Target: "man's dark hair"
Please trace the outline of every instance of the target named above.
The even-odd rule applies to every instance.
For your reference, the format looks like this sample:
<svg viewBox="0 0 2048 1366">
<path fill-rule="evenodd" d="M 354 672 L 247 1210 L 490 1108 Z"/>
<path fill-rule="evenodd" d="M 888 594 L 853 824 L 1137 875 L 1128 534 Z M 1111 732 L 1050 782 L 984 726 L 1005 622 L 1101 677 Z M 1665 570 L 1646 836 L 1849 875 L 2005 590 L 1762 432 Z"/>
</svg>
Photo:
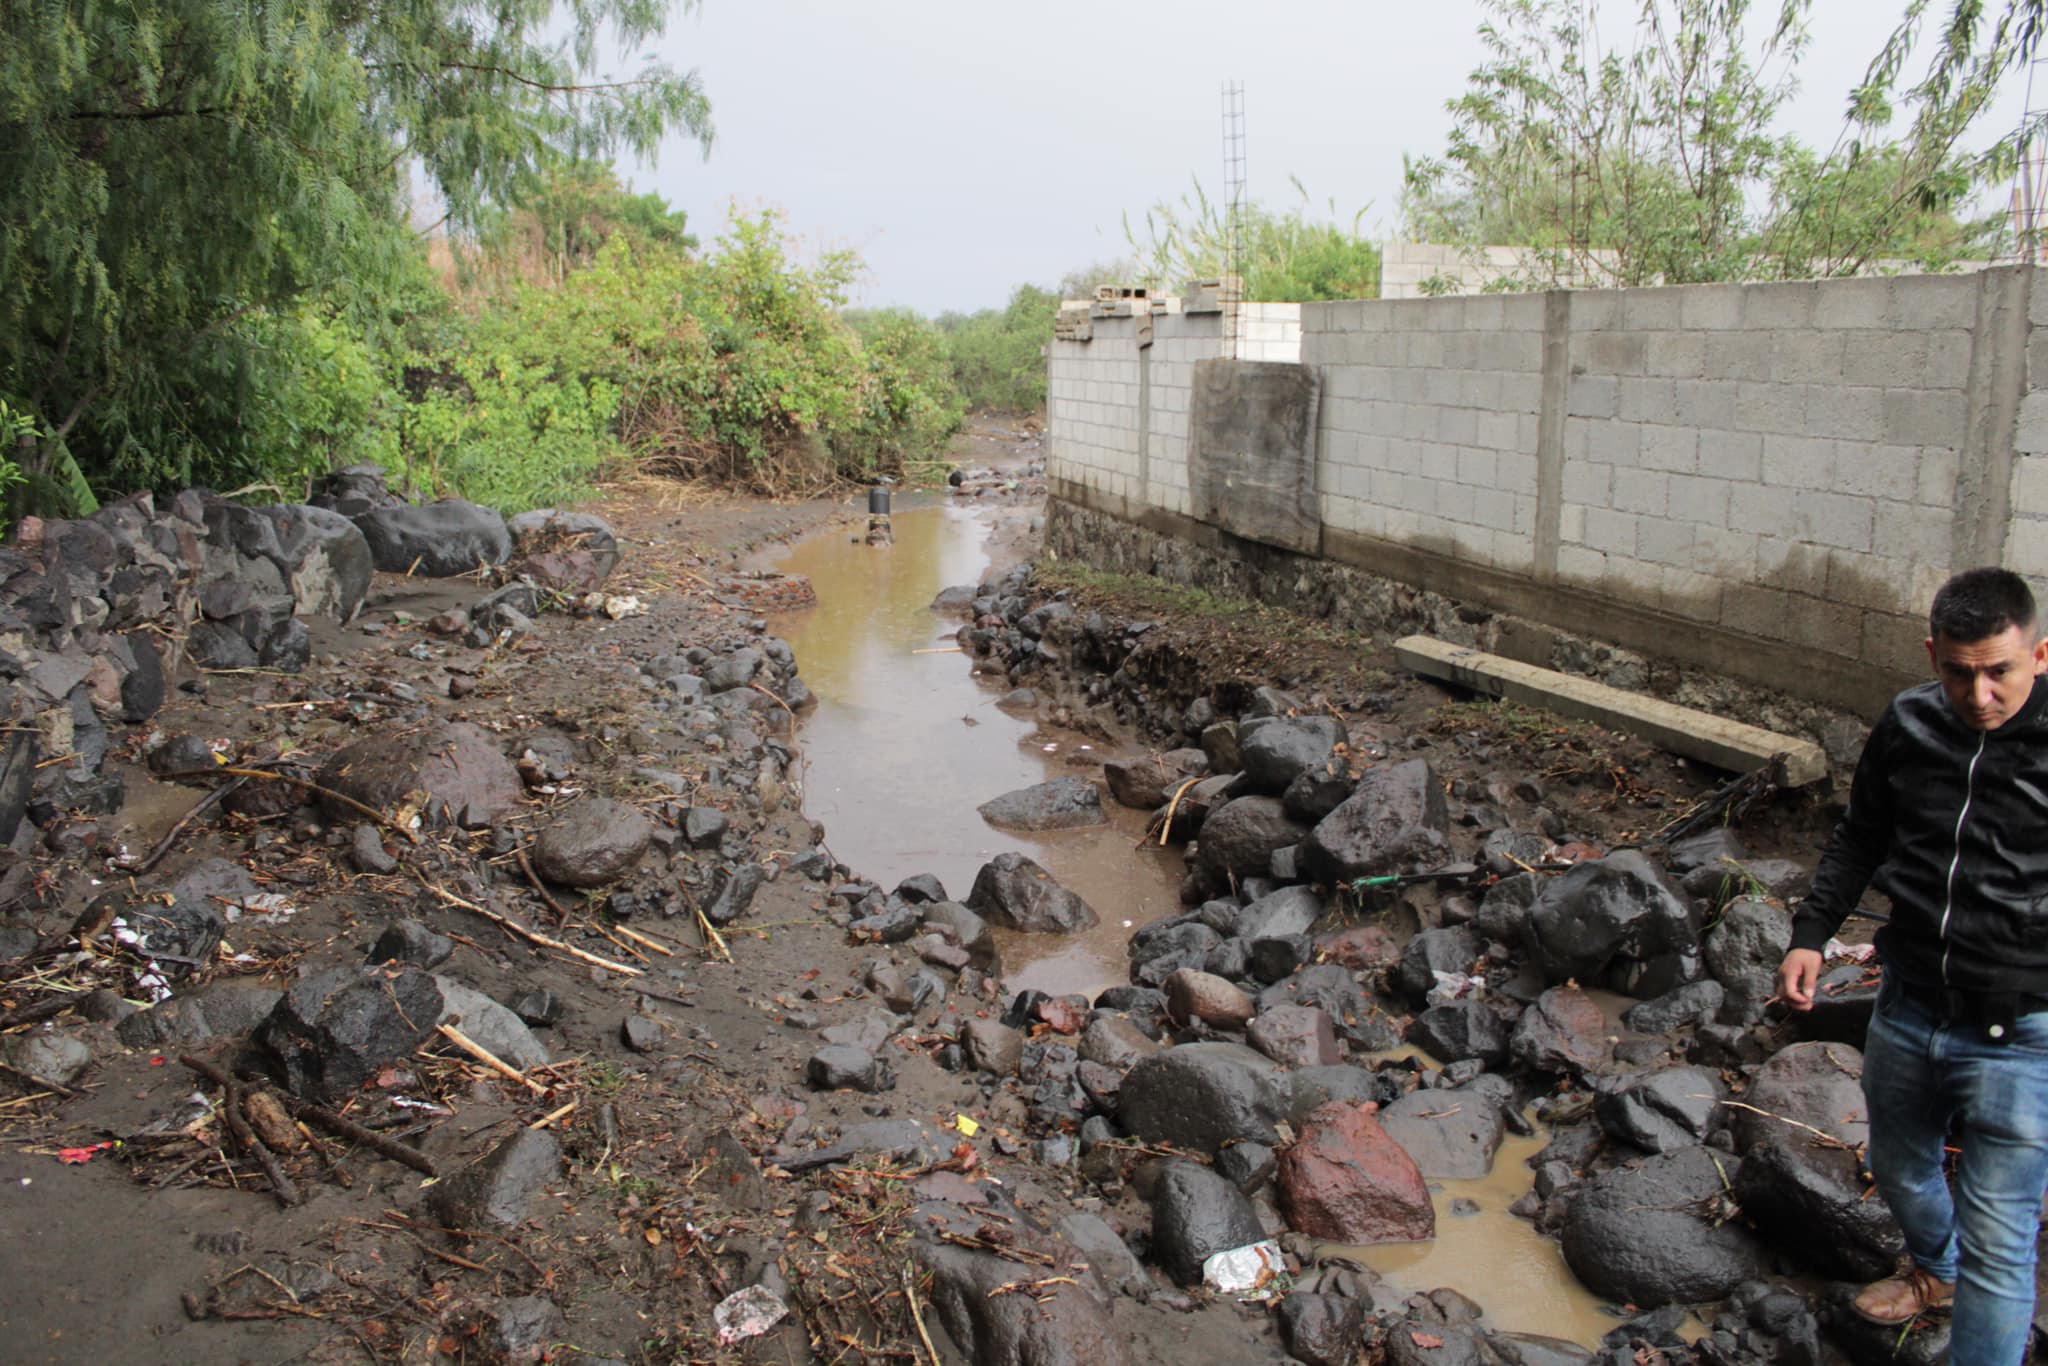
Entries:
<svg viewBox="0 0 2048 1366">
<path fill-rule="evenodd" d="M 1988 639 L 2016 626 L 2031 636 L 2037 617 L 2036 601 L 2024 580 L 2014 572 L 1996 567 L 1980 567 L 1954 575 L 1936 594 L 1929 613 L 1929 635 L 1966 643 Z"/>
</svg>

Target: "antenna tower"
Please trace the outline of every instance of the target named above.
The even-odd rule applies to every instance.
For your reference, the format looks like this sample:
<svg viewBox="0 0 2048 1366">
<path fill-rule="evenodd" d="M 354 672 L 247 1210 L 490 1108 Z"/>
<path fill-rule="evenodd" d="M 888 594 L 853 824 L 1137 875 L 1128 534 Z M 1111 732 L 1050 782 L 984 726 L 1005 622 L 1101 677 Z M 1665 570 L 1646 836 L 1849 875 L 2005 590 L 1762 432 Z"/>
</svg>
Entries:
<svg viewBox="0 0 2048 1366">
<path fill-rule="evenodd" d="M 1246 176 L 1246 144 L 1243 84 L 1239 81 L 1226 81 L 1222 87 L 1222 144 L 1223 152 L 1225 255 L 1222 295 L 1225 356 L 1234 360 L 1239 357 L 1240 307 L 1243 291 L 1242 258 Z"/>
<path fill-rule="evenodd" d="M 2037 78 L 2048 58 L 2036 57 L 2029 62 L 2025 106 L 2020 127 L 2020 152 L 2018 174 L 2012 197 L 2011 214 L 2015 243 L 2015 259 L 2029 263 L 2048 262 L 2048 127 L 2043 126 L 2048 117 L 2048 87 L 2037 91 Z"/>
</svg>

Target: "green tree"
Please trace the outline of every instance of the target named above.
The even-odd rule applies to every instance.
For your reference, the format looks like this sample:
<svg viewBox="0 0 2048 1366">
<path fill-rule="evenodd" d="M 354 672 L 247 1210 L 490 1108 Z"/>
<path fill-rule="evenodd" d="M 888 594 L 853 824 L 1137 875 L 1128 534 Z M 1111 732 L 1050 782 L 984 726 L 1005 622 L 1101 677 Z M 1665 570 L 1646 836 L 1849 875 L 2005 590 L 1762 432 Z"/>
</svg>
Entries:
<svg viewBox="0 0 2048 1366">
<path fill-rule="evenodd" d="M 936 324 L 945 341 L 953 381 L 967 406 L 975 411 L 1029 413 L 1044 407 L 1046 388 L 1045 346 L 1051 338 L 1061 296 L 1029 283 L 1017 286 L 1005 308 L 942 314 Z"/>
<path fill-rule="evenodd" d="M 1406 233 L 1421 240 L 1528 247 L 1519 285 L 1679 283 L 1853 273 L 1890 258 L 1936 267 L 1985 250 L 1988 224 L 1959 217 L 1978 178 L 1955 142 L 1989 95 L 1987 69 L 1977 66 L 1944 95 L 1925 84 L 1908 95 L 1923 119 L 1903 142 L 1878 140 L 1911 38 L 1895 39 L 1851 100 L 1850 128 L 1836 151 L 1825 157 L 1775 129 L 1806 43 L 1810 0 L 1779 0 L 1755 33 L 1749 0 L 1643 0 L 1630 45 L 1610 47 L 1600 35 L 1596 0 L 1483 0 L 1491 18 L 1479 29 L 1489 57 L 1448 107 L 1455 121 L 1443 155 L 1408 160 L 1403 208 Z"/>
<path fill-rule="evenodd" d="M 298 361 L 278 345 L 278 318 L 315 302 L 360 331 L 373 331 L 416 271 L 419 245 L 408 221 L 409 176 L 416 174 L 445 207 L 448 225 L 465 233 L 520 196 L 557 157 L 651 150 L 665 130 L 678 127 L 708 146 L 710 109 L 695 77 L 652 62 L 624 81 L 592 77 L 601 40 L 632 51 L 660 32 L 670 10 L 664 0 L 503 0 L 483 10 L 442 0 L 399 0 L 371 7 L 341 0 L 0 0 L 0 306 L 0 392 L 39 421 L 39 463 L 80 466 L 100 485 L 239 480 L 264 474 L 273 453 L 258 443 L 275 428 L 252 417 Z"/>
<path fill-rule="evenodd" d="M 1238 257 L 1246 301 L 1318 301 L 1377 297 L 1381 259 L 1378 247 L 1358 234 L 1366 208 L 1359 209 L 1346 224 L 1337 223 L 1334 203 L 1328 204 L 1329 221 L 1310 217 L 1310 195 L 1297 179 L 1291 181 L 1299 199 L 1283 211 L 1254 202 L 1240 206 L 1238 228 Z M 1227 207 L 1209 198 L 1198 178 L 1178 203 L 1158 202 L 1145 214 L 1143 238 L 1127 219 L 1124 230 L 1135 257 L 1135 282 L 1160 290 L 1187 292 L 1196 281 L 1223 277 L 1229 268 L 1231 227 Z"/>
</svg>

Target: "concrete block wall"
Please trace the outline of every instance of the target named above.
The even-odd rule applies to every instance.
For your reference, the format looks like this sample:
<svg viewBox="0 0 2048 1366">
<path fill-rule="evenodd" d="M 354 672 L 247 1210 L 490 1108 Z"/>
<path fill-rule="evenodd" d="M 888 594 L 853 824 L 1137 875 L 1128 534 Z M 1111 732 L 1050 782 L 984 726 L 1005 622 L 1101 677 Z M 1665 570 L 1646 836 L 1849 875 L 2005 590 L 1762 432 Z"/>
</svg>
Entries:
<svg viewBox="0 0 2048 1366">
<path fill-rule="evenodd" d="M 1301 361 L 1302 313 L 1304 305 L 1297 303 L 1247 303 L 1240 306 L 1237 358 L 1248 361 L 1294 363 Z"/>
<path fill-rule="evenodd" d="M 1324 376 L 1317 483 L 1325 527 L 1366 537 L 1435 548 L 1466 560 L 1526 572 L 1533 560 L 1537 504 L 1537 446 L 1541 413 L 1545 300 L 1539 295 L 1304 304 L 1303 363 L 1320 366 Z"/>
<path fill-rule="evenodd" d="M 2030 267 L 1956 275 L 1301 304 L 1298 357 L 1323 375 L 1316 471 L 1323 558 L 1824 701 L 1865 711 L 1894 686 L 1924 675 L 1924 609 L 1941 581 L 1960 567 L 2001 562 L 2028 576 L 2048 603 L 2048 379 L 2048 288 L 2035 294 Z M 1192 362 L 1221 352 L 1215 318 L 1159 318 L 1144 362 L 1129 320 L 1099 321 L 1092 343 L 1054 342 L 1051 476 L 1056 497 L 1115 493 L 1117 516 L 1187 516 L 1187 420 Z"/>
</svg>

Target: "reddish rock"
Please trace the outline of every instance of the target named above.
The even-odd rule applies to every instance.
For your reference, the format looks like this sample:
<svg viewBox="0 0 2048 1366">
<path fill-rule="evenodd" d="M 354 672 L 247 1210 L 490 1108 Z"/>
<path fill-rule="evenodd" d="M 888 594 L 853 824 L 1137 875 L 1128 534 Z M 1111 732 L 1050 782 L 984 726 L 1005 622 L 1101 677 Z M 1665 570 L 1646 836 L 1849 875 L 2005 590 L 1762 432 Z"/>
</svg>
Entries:
<svg viewBox="0 0 2048 1366">
<path fill-rule="evenodd" d="M 1064 1035 L 1079 1035 L 1088 1023 L 1086 1008 L 1070 1000 L 1056 997 L 1040 1001 L 1036 1008 L 1037 1018 L 1055 1032 Z"/>
<path fill-rule="evenodd" d="M 1308 1236 L 1342 1243 L 1365 1244 L 1429 1240 L 1435 1236 L 1434 1212 L 1422 1174 L 1410 1156 L 1380 1127 L 1376 1103 L 1333 1101 L 1317 1108 L 1305 1119 L 1300 1140 L 1278 1157 L 1278 1180 L 1281 1203 L 1291 1228 Z"/>
<path fill-rule="evenodd" d="M 1354 971 L 1388 970 L 1399 963 L 1402 951 L 1400 944 L 1382 927 L 1375 925 L 1359 925 L 1318 940 L 1318 947 L 1328 959 Z"/>
<path fill-rule="evenodd" d="M 1284 1067 L 1306 1067 L 1336 1064 L 1343 1059 L 1332 1019 L 1326 1011 L 1314 1006 L 1290 1004 L 1277 1006 L 1260 1013 L 1247 1028 L 1247 1041 L 1260 1052 Z"/>
<path fill-rule="evenodd" d="M 1180 968 L 1170 974 L 1162 984 L 1169 1017 L 1180 1026 L 1198 1018 L 1213 1028 L 1233 1030 L 1244 1029 L 1257 1011 L 1252 997 L 1225 978 L 1192 968 Z"/>
</svg>

